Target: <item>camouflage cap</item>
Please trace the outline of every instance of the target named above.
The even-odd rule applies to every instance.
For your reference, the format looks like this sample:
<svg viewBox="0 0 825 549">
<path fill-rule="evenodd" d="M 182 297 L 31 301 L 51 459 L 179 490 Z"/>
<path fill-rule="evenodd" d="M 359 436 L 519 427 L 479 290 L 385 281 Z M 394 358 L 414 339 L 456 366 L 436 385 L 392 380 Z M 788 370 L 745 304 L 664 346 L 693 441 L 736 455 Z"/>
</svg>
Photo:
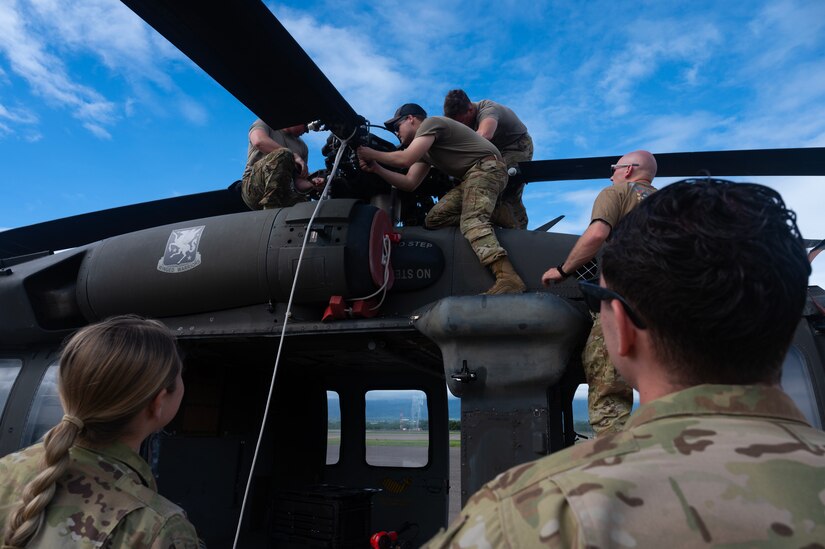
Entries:
<svg viewBox="0 0 825 549">
<path fill-rule="evenodd" d="M 398 108 L 395 112 L 394 116 L 390 120 L 385 121 L 384 125 L 390 132 L 395 132 L 395 127 L 397 123 L 408 115 L 421 116 L 425 118 L 427 117 L 427 113 L 420 105 L 413 103 L 407 103 Z"/>
</svg>

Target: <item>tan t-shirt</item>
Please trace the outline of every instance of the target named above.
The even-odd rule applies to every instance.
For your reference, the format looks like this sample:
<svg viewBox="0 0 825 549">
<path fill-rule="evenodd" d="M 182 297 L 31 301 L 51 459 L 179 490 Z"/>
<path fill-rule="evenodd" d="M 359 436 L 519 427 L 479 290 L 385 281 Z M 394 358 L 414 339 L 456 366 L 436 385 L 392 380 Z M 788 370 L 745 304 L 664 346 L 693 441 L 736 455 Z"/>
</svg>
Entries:
<svg viewBox="0 0 825 549">
<path fill-rule="evenodd" d="M 421 161 L 431 165 L 453 177 L 462 178 L 470 168 L 485 157 L 494 156 L 501 161 L 501 153 L 491 142 L 478 135 L 475 131 L 463 124 L 442 116 L 433 116 L 425 119 L 416 132 L 415 137 L 434 135 L 435 140 L 428 152 L 423 156 Z"/>
<path fill-rule="evenodd" d="M 286 133 L 280 130 L 274 130 L 261 120 L 257 119 L 250 128 L 249 134 L 256 129 L 263 129 L 271 139 L 283 147 L 290 149 L 293 153 L 297 153 L 305 162 L 308 162 L 308 148 L 305 142 L 299 137 Z M 243 175 L 243 180 L 251 173 L 253 165 L 265 156 L 265 154 L 252 145 L 251 139 L 248 142 L 248 160 Z"/>
<path fill-rule="evenodd" d="M 616 224 L 631 211 L 645 198 L 657 190 L 646 182 L 628 182 L 624 185 L 612 185 L 601 190 L 594 203 L 591 216 L 591 222 L 601 220 L 609 224 L 611 228 L 615 228 Z"/>
<path fill-rule="evenodd" d="M 473 129 L 477 130 L 480 122 L 486 118 L 491 118 L 497 121 L 497 126 L 491 140 L 497 147 L 501 151 L 506 150 L 509 146 L 514 145 L 517 140 L 527 133 L 527 128 L 510 108 L 490 100 L 482 100 L 475 103 L 477 111 Z"/>
</svg>

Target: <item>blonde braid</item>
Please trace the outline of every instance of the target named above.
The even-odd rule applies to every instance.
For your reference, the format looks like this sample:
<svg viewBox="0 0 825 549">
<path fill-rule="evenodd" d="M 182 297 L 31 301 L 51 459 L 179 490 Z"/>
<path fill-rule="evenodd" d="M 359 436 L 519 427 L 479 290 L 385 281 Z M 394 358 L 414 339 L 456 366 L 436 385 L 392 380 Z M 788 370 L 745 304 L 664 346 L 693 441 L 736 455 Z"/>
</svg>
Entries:
<svg viewBox="0 0 825 549">
<path fill-rule="evenodd" d="M 128 315 L 113 318 L 81 329 L 67 341 L 61 353 L 58 389 L 66 415 L 45 437 L 42 470 L 24 488 L 21 502 L 11 514 L 4 543 L 8 546 L 22 547 L 32 539 L 44 521 L 44 511 L 56 493 L 56 483 L 67 470 L 70 460 L 69 451 L 79 435 L 86 444 L 109 444 L 121 437 L 129 422 L 162 390 L 174 391 L 182 367 L 174 339 L 167 327 L 158 322 Z"/>
<path fill-rule="evenodd" d="M 53 497 L 56 489 L 56 482 L 63 475 L 67 468 L 70 460 L 69 451 L 76 439 L 80 429 L 77 425 L 65 419 L 47 432 L 44 441 L 44 449 L 43 470 L 25 486 L 22 495 L 22 501 L 11 515 L 9 525 L 4 543 L 11 547 L 24 547 L 36 533 L 44 519 L 44 510 Z"/>
</svg>

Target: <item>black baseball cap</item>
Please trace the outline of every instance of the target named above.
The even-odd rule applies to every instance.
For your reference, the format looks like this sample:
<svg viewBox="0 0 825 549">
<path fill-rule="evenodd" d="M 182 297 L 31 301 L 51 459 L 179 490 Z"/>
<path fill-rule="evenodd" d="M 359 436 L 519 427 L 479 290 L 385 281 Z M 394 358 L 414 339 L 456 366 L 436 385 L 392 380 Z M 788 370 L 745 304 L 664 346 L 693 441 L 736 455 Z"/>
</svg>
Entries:
<svg viewBox="0 0 825 549">
<path fill-rule="evenodd" d="M 395 115 L 384 123 L 384 125 L 390 132 L 395 132 L 395 127 L 398 122 L 409 115 L 420 116 L 426 118 L 428 113 L 419 105 L 414 103 L 407 103 L 398 108 L 395 112 Z"/>
</svg>

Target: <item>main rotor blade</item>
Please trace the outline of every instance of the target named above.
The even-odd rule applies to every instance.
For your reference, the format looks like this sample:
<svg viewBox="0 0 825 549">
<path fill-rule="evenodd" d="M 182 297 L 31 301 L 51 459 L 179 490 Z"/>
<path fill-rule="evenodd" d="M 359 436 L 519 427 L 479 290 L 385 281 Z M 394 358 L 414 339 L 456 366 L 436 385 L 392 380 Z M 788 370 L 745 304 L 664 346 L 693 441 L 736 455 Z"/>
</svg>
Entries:
<svg viewBox="0 0 825 549">
<path fill-rule="evenodd" d="M 151 227 L 237 212 L 248 211 L 238 191 L 231 189 L 207 192 L 114 208 L 50 221 L 0 232 L 0 259 L 46 251 L 53 251 L 75 247 L 110 237 Z"/>
<path fill-rule="evenodd" d="M 689 177 L 710 175 L 714 177 L 729 176 L 792 176 L 825 175 L 825 148 L 804 148 L 802 149 L 776 149 L 667 153 L 655 154 L 658 166 L 657 177 Z M 609 166 L 619 161 L 619 156 L 533 161 L 518 164 L 521 177 L 527 182 L 544 181 L 605 179 L 609 177 Z"/>
<path fill-rule="evenodd" d="M 264 4 L 259 0 L 208 1 L 197 0 L 121 0 L 132 10 L 165 37 L 253 112 L 273 128 L 283 128 L 320 119 L 329 126 L 339 126 L 350 130 L 357 125 L 358 116 L 349 104 Z"/>
</svg>

